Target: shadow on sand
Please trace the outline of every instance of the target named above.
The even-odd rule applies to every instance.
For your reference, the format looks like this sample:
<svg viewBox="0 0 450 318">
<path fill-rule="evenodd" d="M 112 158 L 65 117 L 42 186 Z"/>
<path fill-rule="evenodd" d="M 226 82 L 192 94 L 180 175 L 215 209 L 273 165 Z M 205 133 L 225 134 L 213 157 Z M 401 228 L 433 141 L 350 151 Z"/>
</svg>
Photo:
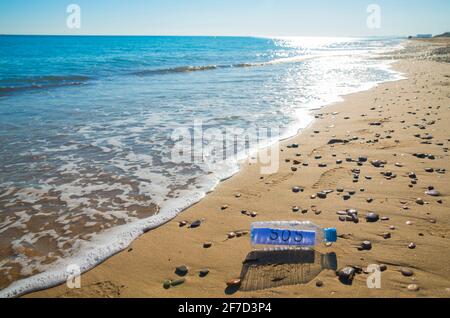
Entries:
<svg viewBox="0 0 450 318">
<path fill-rule="evenodd" d="M 239 288 L 226 288 L 225 293 L 229 295 L 239 291 L 254 291 L 289 285 L 305 284 L 311 281 L 321 273 L 324 269 L 337 270 L 337 260 L 336 253 L 322 254 L 313 250 L 281 250 L 279 251 L 254 251 L 248 254 L 244 262 L 240 277 L 241 277 L 241 284 Z"/>
</svg>

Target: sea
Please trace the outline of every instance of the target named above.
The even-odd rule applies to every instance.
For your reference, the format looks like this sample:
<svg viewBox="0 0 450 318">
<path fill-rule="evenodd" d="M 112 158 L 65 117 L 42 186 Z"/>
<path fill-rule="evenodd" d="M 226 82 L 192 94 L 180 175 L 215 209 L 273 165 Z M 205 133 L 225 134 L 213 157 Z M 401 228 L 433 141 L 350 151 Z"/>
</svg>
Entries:
<svg viewBox="0 0 450 318">
<path fill-rule="evenodd" d="M 402 75 L 391 69 L 392 60 L 383 57 L 388 53 L 402 48 L 403 38 L 395 37 L 357 38 L 298 37 L 195 37 L 131 36 L 0 36 L 0 297 L 13 297 L 64 282 L 70 274 L 69 267 L 85 272 L 124 248 L 145 232 L 166 223 L 214 189 L 218 183 L 239 171 L 239 163 L 257 150 L 300 132 L 314 120 L 311 111 L 342 100 L 344 95 L 369 89 L 383 82 L 402 79 Z"/>
</svg>

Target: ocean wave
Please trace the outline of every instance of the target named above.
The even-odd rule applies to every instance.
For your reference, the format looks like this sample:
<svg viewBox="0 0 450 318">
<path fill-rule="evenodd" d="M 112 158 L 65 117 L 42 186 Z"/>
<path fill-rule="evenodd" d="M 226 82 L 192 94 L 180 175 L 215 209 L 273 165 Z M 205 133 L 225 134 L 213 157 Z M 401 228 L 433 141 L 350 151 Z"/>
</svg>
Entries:
<svg viewBox="0 0 450 318">
<path fill-rule="evenodd" d="M 16 92 L 32 90 L 39 89 L 47 89 L 68 86 L 76 86 L 81 85 L 87 82 L 91 77 L 76 75 L 59 76 L 53 75 L 49 75 L 47 76 L 30 77 L 16 78 L 4 79 L 0 79 L 0 96 L 5 95 L 11 94 Z"/>
<path fill-rule="evenodd" d="M 295 57 L 282 58 L 271 60 L 266 62 L 244 63 L 240 63 L 225 65 L 215 65 L 193 66 L 184 66 L 169 68 L 159 69 L 143 70 L 132 73 L 134 75 L 143 76 L 162 75 L 167 74 L 186 73 L 204 71 L 208 71 L 220 69 L 236 68 L 240 68 L 261 67 L 271 65 L 287 63 L 296 63 L 305 61 L 305 60 L 313 58 L 315 56 L 293 56 Z"/>
</svg>

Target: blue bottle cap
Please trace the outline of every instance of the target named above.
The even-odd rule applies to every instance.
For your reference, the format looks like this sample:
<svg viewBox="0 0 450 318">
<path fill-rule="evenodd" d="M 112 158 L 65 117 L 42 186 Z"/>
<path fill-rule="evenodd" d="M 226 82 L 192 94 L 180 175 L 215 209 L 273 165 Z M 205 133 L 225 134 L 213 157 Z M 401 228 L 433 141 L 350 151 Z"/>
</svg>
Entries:
<svg viewBox="0 0 450 318">
<path fill-rule="evenodd" d="M 337 232 L 336 228 L 328 228 L 324 229 L 324 238 L 326 242 L 336 242 L 337 240 Z"/>
</svg>

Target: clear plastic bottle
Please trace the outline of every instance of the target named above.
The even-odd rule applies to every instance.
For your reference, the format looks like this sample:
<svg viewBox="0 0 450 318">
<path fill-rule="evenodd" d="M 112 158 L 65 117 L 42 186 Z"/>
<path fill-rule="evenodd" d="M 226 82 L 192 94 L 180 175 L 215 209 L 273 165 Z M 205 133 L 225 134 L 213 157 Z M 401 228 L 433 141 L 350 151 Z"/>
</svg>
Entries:
<svg viewBox="0 0 450 318">
<path fill-rule="evenodd" d="M 275 222 L 257 222 L 252 224 L 251 231 L 251 242 L 254 249 L 266 249 L 289 248 L 312 248 L 322 242 L 337 242 L 337 232 L 335 228 L 329 228 L 323 229 L 309 221 L 277 221 Z"/>
</svg>

